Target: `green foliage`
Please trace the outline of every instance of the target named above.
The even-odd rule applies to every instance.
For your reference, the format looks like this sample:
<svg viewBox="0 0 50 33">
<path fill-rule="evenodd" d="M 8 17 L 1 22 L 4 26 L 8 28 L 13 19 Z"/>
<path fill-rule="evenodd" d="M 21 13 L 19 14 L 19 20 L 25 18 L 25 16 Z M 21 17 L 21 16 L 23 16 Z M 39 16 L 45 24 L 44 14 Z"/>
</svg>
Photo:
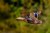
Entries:
<svg viewBox="0 0 50 33">
<path fill-rule="evenodd" d="M 34 0 L 35 1 L 34 3 L 34 5 L 31 5 L 31 3 L 30 2 L 31 0 L 29 0 L 29 2 L 27 0 L 7 0 L 11 2 L 5 2 L 1 0 L 2 2 L 0 2 L 0 30 L 1 32 L 9 32 L 9 33 L 12 33 L 13 32 L 13 33 L 50 33 L 50 27 L 49 26 L 50 25 L 50 11 L 48 11 L 48 10 L 50 10 L 49 8 L 48 10 L 46 8 L 45 11 L 43 10 L 42 15 L 41 16 L 39 16 L 39 19 L 44 21 L 42 21 L 46 23 L 40 24 L 38 25 L 38 24 L 31 24 L 23 21 L 16 21 L 16 17 L 18 17 L 22 15 L 20 13 L 23 8 L 23 6 L 25 3 L 28 3 L 26 5 L 29 8 L 26 10 L 29 11 L 29 9 L 32 7 L 32 8 L 34 8 L 34 10 L 36 10 L 36 8 L 38 8 L 41 5 L 43 7 L 41 4 L 41 3 L 40 3 L 40 5 L 39 5 L 39 3 Z M 48 1 L 43 2 L 45 3 L 45 7 L 47 8 L 47 7 L 50 7 L 46 2 Z M 16 6 L 14 6 L 14 2 L 17 2 L 18 3 L 18 6 L 16 5 Z M 48 19 L 46 19 L 45 21 L 43 19 L 47 16 Z M 47 10 L 47 15 L 46 15 L 45 11 Z M 42 2 L 42 0 L 40 2 Z M 9 3 L 11 3 L 9 4 Z M 4 31 L 4 30 L 6 30 Z M 12 3 L 13 3 L 13 4 Z"/>
</svg>

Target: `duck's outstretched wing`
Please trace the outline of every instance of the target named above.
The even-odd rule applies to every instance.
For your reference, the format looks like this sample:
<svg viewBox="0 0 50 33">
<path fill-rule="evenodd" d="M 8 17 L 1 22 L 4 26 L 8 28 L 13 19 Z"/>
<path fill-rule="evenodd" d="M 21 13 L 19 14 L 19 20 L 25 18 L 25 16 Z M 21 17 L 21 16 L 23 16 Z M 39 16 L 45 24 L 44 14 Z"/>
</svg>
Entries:
<svg viewBox="0 0 50 33">
<path fill-rule="evenodd" d="M 24 20 L 26 19 L 22 17 L 18 17 L 18 18 L 15 19 L 17 20 Z"/>
</svg>

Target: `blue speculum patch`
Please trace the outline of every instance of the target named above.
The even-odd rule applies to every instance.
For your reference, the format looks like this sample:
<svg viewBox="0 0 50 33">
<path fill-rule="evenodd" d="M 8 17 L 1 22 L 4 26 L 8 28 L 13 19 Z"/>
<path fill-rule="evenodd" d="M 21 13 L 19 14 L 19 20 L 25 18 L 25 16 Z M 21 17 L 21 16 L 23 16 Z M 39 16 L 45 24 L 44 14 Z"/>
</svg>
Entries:
<svg viewBox="0 0 50 33">
<path fill-rule="evenodd" d="M 34 13 L 34 15 L 37 19 L 38 16 L 38 13 Z"/>
</svg>

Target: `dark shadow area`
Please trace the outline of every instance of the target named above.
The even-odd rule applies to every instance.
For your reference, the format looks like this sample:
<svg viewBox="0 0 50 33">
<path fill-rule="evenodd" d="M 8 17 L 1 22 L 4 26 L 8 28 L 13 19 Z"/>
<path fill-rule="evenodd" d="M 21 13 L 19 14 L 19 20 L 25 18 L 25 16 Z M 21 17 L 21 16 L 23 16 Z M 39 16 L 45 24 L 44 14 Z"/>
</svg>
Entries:
<svg viewBox="0 0 50 33">
<path fill-rule="evenodd" d="M 4 0 L 4 2 L 9 4 L 10 5 L 14 3 L 10 0 Z"/>
<path fill-rule="evenodd" d="M 18 3 L 16 2 L 13 3 L 14 6 L 18 6 Z"/>
<path fill-rule="evenodd" d="M 8 28 L 15 29 L 17 28 L 15 24 L 9 24 L 8 26 L 10 27 Z"/>
<path fill-rule="evenodd" d="M 4 20 L 10 18 L 10 14 L 8 14 L 4 12 L 2 14 L 0 11 L 0 20 Z"/>
<path fill-rule="evenodd" d="M 14 4 L 12 5 L 17 6 L 17 2 L 13 2 L 10 0 L 4 0 L 4 3 L 8 3 L 9 5 Z"/>
<path fill-rule="evenodd" d="M 0 25 L 0 30 L 3 31 L 3 27 L 1 26 Z"/>
<path fill-rule="evenodd" d="M 44 30 L 44 33 L 46 33 L 48 30 L 46 27 Z"/>
<path fill-rule="evenodd" d="M 40 5 L 40 0 L 32 0 L 36 3 L 39 3 Z"/>
<path fill-rule="evenodd" d="M 4 2 L 9 4 L 9 5 L 13 4 L 13 5 L 18 7 L 21 6 L 22 6 L 21 0 L 17 0 L 19 1 L 17 2 L 18 1 L 14 2 L 10 0 L 4 0 Z"/>
<path fill-rule="evenodd" d="M 33 4 L 38 3 L 39 6 L 40 4 L 40 0 L 33 0 L 32 4 L 30 5 L 35 5 Z"/>
<path fill-rule="evenodd" d="M 42 6 L 44 11 L 46 8 L 45 7 L 45 3 L 43 1 Z"/>
<path fill-rule="evenodd" d="M 21 0 L 18 0 L 18 4 L 19 8 L 21 6 L 23 6 L 23 3 L 22 5 Z"/>
<path fill-rule="evenodd" d="M 12 29 L 16 29 L 18 27 L 13 23 L 12 25 L 10 21 L 4 21 L 4 24 L 8 26 L 8 28 Z"/>
</svg>

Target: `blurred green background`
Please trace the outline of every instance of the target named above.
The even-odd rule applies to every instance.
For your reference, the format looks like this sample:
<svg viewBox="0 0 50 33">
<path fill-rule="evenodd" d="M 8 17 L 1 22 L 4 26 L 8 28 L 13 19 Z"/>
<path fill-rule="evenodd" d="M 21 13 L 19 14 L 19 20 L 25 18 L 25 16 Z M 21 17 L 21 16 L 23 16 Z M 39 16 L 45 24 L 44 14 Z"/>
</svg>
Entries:
<svg viewBox="0 0 50 33">
<path fill-rule="evenodd" d="M 0 0 L 0 33 L 50 33 L 50 0 Z M 23 8 L 23 7 L 27 7 L 26 8 L 28 12 L 32 6 L 32 9 L 37 10 L 38 8 L 41 9 L 43 14 L 42 15 L 40 19 L 43 21 L 43 24 L 32 24 L 22 21 L 17 21 L 16 18 L 20 16 L 21 16 L 20 13 Z"/>
</svg>

